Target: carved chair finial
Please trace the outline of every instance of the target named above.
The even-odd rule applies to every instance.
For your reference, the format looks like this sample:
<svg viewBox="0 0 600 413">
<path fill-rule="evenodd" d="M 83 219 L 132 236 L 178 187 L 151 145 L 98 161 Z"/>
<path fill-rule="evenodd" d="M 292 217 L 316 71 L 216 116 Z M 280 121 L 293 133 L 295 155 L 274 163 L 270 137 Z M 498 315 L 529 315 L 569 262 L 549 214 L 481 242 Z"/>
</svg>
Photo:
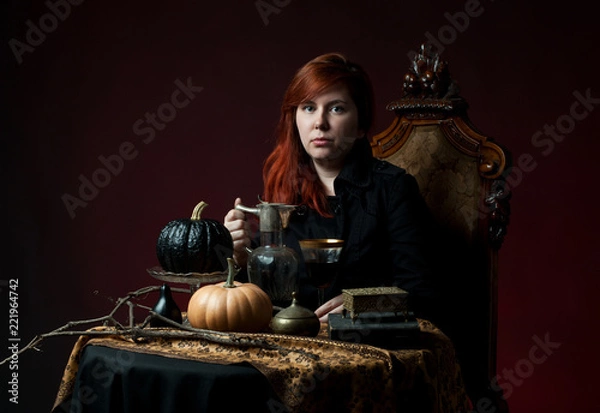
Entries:
<svg viewBox="0 0 600 413">
<path fill-rule="evenodd" d="M 468 106 L 465 100 L 459 96 L 459 88 L 455 81 L 450 77 L 448 62 L 440 60 L 439 55 L 428 46 L 421 44 L 419 51 L 415 56 L 403 80 L 401 98 L 388 104 L 387 109 L 394 112 L 398 115 L 402 114 L 410 118 L 433 119 L 442 119 L 451 114 L 464 113 Z"/>
<path fill-rule="evenodd" d="M 431 48 L 421 44 L 418 55 L 416 54 L 410 67 L 404 78 L 403 87 L 403 98 L 413 98 L 449 99 L 454 97 L 458 97 L 458 88 L 451 78 L 447 62 L 440 60 L 438 53 L 432 51 Z"/>
</svg>

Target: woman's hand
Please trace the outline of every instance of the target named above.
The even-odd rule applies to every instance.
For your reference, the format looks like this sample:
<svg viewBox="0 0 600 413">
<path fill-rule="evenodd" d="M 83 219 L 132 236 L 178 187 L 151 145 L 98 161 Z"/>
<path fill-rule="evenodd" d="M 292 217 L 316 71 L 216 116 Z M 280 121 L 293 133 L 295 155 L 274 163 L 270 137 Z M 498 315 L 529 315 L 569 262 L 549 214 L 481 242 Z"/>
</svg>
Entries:
<svg viewBox="0 0 600 413">
<path fill-rule="evenodd" d="M 315 310 L 315 314 L 319 317 L 319 321 L 322 323 L 327 323 L 329 314 L 337 313 L 341 313 L 343 309 L 343 295 L 341 294 L 337 296 L 326 302 L 321 306 Z"/>
<path fill-rule="evenodd" d="M 229 231 L 232 237 L 234 248 L 233 257 L 237 265 L 241 267 L 246 267 L 248 255 L 246 248 L 251 246 L 250 231 L 249 225 L 245 213 L 239 210 L 235 209 L 235 206 L 242 203 L 241 198 L 235 198 L 234 208 L 229 211 L 224 218 L 224 225 Z"/>
</svg>

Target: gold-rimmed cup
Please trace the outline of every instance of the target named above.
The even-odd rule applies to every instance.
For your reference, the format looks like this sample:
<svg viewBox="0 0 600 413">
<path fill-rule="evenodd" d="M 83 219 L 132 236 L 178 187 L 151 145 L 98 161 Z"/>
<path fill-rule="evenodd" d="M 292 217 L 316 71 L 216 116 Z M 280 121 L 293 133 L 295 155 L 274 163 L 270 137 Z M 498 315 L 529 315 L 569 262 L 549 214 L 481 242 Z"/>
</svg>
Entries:
<svg viewBox="0 0 600 413">
<path fill-rule="evenodd" d="M 305 239 L 299 241 L 307 272 L 308 282 L 317 288 L 319 293 L 319 306 L 324 303 L 324 291 L 331 283 L 335 278 L 339 269 L 339 260 L 344 244 L 344 240 L 328 238 L 321 238 L 319 239 Z"/>
</svg>

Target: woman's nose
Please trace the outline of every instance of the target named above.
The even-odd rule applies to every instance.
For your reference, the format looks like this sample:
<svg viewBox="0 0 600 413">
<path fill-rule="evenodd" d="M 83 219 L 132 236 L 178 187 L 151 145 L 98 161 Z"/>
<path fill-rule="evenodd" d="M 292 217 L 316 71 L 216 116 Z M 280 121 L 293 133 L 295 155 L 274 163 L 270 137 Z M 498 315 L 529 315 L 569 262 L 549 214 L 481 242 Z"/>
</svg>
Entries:
<svg viewBox="0 0 600 413">
<path fill-rule="evenodd" d="M 318 114 L 315 120 L 315 129 L 320 130 L 327 130 L 328 128 L 328 123 L 326 117 L 323 113 L 319 113 L 321 114 Z"/>
</svg>

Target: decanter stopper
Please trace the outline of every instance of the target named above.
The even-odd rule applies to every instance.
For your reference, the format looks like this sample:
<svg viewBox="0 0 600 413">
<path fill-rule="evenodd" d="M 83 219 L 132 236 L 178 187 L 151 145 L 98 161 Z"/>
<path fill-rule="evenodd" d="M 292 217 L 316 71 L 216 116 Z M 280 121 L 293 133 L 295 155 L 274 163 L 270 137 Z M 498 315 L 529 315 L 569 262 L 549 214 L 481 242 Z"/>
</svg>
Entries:
<svg viewBox="0 0 600 413">
<path fill-rule="evenodd" d="M 173 298 L 170 288 L 166 283 L 161 286 L 159 299 L 152 309 L 156 313 L 177 323 L 182 323 L 182 314 L 177 304 Z M 155 318 L 150 321 L 150 327 L 170 327 L 167 323 L 159 319 Z"/>
</svg>

